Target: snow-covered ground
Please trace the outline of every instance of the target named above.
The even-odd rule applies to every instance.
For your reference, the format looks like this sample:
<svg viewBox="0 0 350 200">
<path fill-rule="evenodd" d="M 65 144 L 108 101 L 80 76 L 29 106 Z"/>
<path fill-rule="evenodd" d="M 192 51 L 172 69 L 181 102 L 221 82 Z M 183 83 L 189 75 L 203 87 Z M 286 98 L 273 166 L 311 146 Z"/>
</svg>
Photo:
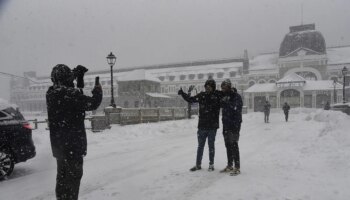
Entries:
<svg viewBox="0 0 350 200">
<path fill-rule="evenodd" d="M 350 132 L 350 117 L 340 112 L 318 110 L 314 111 L 306 110 L 293 110 L 290 116 L 290 121 L 286 123 L 283 119 L 283 113 L 272 113 L 268 124 L 263 123 L 263 113 L 251 113 L 244 115 L 240 139 L 241 161 L 241 175 L 234 177 L 219 172 L 226 164 L 226 153 L 220 128 L 216 138 L 215 172 L 207 172 L 208 156 L 207 145 L 203 159 L 204 170 L 190 173 L 189 168 L 194 165 L 196 153 L 196 131 L 197 119 L 162 122 L 156 123 L 122 126 L 114 125 L 111 130 L 100 133 L 92 133 L 88 131 L 88 155 L 85 159 L 84 168 L 84 174 L 81 185 L 80 199 L 98 200 L 111 199 L 134 200 L 138 199 L 147 200 L 187 200 L 226 199 L 257 200 L 286 199 L 350 200 Z M 51 154 L 51 149 L 49 143 L 49 134 L 42 125 L 39 130 L 32 131 L 37 150 L 37 156 L 25 163 L 21 163 L 16 166 L 12 176 L 7 180 L 0 183 L 0 199 L 22 200 L 27 199 L 54 199 L 56 164 Z"/>
</svg>

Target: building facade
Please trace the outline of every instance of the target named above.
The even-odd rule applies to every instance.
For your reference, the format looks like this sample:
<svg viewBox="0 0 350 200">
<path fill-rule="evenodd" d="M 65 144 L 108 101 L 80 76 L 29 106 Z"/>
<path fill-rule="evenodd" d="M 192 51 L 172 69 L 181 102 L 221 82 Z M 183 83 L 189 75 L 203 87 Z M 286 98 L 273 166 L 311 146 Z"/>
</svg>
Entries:
<svg viewBox="0 0 350 200">
<path fill-rule="evenodd" d="M 273 107 L 278 108 L 285 100 L 296 106 L 318 108 L 327 101 L 338 102 L 343 98 L 341 90 L 343 77 L 341 70 L 344 66 L 350 69 L 350 46 L 328 47 L 322 34 L 316 30 L 315 23 L 297 26 L 291 26 L 288 33 L 284 36 L 279 48 L 279 52 L 261 54 L 250 59 L 246 49 L 240 58 L 236 58 L 198 61 L 147 66 L 119 69 L 114 71 L 114 90 L 116 104 L 121 107 L 131 107 L 186 106 L 186 102 L 176 94 L 181 87 L 186 92 L 190 85 L 194 85 L 193 95 L 204 90 L 204 82 L 210 78 L 216 80 L 218 90 L 222 81 L 229 78 L 234 86 L 243 97 L 245 105 L 249 108 L 258 111 L 261 102 L 267 100 L 271 101 Z M 29 72 L 24 74 L 28 79 L 12 78 L 11 83 L 11 102 L 17 104 L 23 111 L 46 112 L 45 93 L 52 84 L 49 77 L 36 77 L 34 72 Z M 110 70 L 95 71 L 91 68 L 85 77 L 85 94 L 89 94 L 94 85 L 94 77 L 99 75 L 104 97 L 101 107 L 109 106 L 111 96 Z M 346 86 L 348 87 L 350 79 L 347 75 Z M 332 80 L 339 81 L 334 87 Z M 349 91 L 345 97 L 349 97 Z"/>
</svg>

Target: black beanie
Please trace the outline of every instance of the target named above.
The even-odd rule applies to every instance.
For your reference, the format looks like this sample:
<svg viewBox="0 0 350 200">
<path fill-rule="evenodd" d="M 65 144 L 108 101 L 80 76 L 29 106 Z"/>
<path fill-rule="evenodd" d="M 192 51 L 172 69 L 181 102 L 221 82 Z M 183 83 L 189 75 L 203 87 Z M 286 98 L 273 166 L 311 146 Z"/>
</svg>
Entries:
<svg viewBox="0 0 350 200">
<path fill-rule="evenodd" d="M 205 86 L 209 85 L 209 86 L 213 88 L 214 91 L 216 88 L 216 83 L 213 79 L 209 79 L 205 82 Z"/>
</svg>

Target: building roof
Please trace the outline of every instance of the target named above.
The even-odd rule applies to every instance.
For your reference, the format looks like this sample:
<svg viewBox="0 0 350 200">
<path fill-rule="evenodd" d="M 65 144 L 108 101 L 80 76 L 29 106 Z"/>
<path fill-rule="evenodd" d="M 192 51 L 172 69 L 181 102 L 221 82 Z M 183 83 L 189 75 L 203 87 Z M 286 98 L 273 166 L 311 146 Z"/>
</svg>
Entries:
<svg viewBox="0 0 350 200">
<path fill-rule="evenodd" d="M 245 92 L 245 93 L 249 93 L 266 92 L 273 92 L 277 91 L 277 88 L 275 83 L 265 83 L 263 84 L 255 84 L 247 89 Z"/>
<path fill-rule="evenodd" d="M 329 90 L 333 90 L 334 88 L 333 81 L 331 80 L 324 80 L 312 81 L 306 80 L 304 85 L 302 86 L 302 90 L 306 91 L 310 91 Z M 256 84 L 252 86 L 245 91 L 245 93 L 250 93 L 269 92 L 276 92 L 278 88 L 277 89 L 276 83 L 265 83 L 263 84 Z M 335 90 L 339 90 L 342 89 L 342 84 L 338 83 L 337 82 Z M 291 84 L 294 81 L 290 81 Z M 290 88 L 288 87 L 287 87 L 285 88 L 288 89 Z M 290 87 L 291 88 L 293 88 L 294 87 Z"/>
<path fill-rule="evenodd" d="M 328 64 L 341 64 L 350 63 L 350 46 L 343 46 L 339 47 L 335 47 L 327 48 L 327 50 Z"/>
<path fill-rule="evenodd" d="M 268 53 L 266 54 L 261 54 L 257 56 L 250 60 L 249 64 L 249 69 L 252 70 L 270 69 L 278 69 L 278 64 L 277 66 L 278 58 L 278 53 Z"/>
<path fill-rule="evenodd" d="M 158 98 L 173 98 L 171 97 L 170 96 L 159 93 L 147 93 L 145 94 L 151 97 Z"/>
<path fill-rule="evenodd" d="M 160 82 L 160 80 L 148 74 L 145 69 L 137 69 L 139 70 L 135 70 L 122 73 L 118 75 L 118 81 L 122 82 L 123 81 L 135 81 L 146 80 L 156 82 Z M 121 75 L 122 74 L 124 75 Z"/>
<path fill-rule="evenodd" d="M 322 80 L 314 81 L 308 80 L 304 86 L 303 89 L 304 91 L 321 90 L 332 90 L 334 89 L 333 80 Z M 342 89 L 342 84 L 338 83 L 336 85 L 336 89 Z"/>
<path fill-rule="evenodd" d="M 297 82 L 304 82 L 304 84 L 306 80 L 302 77 L 298 75 L 296 73 L 292 73 L 287 75 L 281 79 L 276 82 L 278 83 L 282 83 Z"/>
<path fill-rule="evenodd" d="M 302 48 L 302 47 L 307 48 L 319 53 L 324 54 L 326 53 L 326 47 L 325 40 L 321 32 L 315 30 L 315 25 L 313 24 L 305 24 L 307 25 L 294 26 L 290 27 L 290 33 L 286 34 L 280 46 L 279 56 L 282 57 L 289 55 L 289 54 L 297 49 Z"/>
</svg>

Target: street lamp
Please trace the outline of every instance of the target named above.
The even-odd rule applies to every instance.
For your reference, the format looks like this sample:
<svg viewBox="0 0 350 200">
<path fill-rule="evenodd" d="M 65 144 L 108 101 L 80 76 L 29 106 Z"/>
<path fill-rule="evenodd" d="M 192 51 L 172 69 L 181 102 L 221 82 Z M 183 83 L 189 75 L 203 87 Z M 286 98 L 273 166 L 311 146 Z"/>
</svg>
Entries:
<svg viewBox="0 0 350 200">
<path fill-rule="evenodd" d="M 110 66 L 111 72 L 110 70 L 111 74 L 111 101 L 110 106 L 113 106 L 111 107 L 116 108 L 116 105 L 114 100 L 114 96 L 113 81 L 113 67 L 116 61 L 116 57 L 112 52 L 106 57 L 107 59 L 107 61 Z"/>
<path fill-rule="evenodd" d="M 345 103 L 345 77 L 348 71 L 348 69 L 344 66 L 343 70 L 342 68 L 343 82 L 343 103 Z"/>
<path fill-rule="evenodd" d="M 336 89 L 337 81 L 334 79 L 333 83 L 334 89 L 333 95 L 334 99 L 334 104 L 337 103 Z"/>
</svg>

